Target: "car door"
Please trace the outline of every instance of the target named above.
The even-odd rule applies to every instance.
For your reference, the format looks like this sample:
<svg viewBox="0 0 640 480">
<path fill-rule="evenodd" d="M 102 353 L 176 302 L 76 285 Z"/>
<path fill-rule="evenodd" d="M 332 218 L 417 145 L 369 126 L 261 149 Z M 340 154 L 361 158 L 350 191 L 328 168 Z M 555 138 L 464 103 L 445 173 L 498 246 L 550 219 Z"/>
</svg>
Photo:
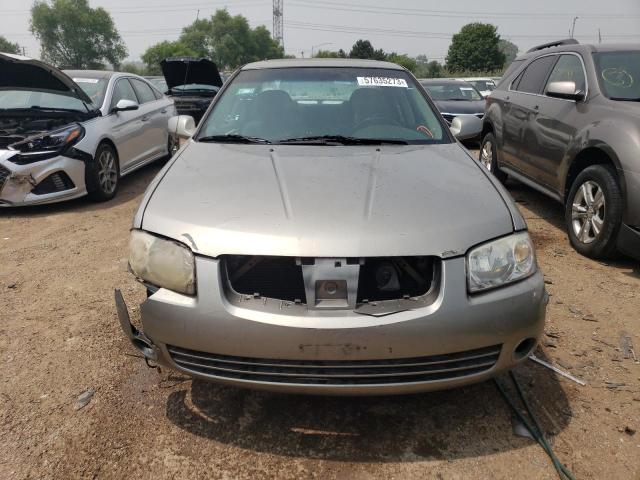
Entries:
<svg viewBox="0 0 640 480">
<path fill-rule="evenodd" d="M 536 170 L 536 180 L 558 193 L 561 194 L 562 182 L 560 178 L 560 167 L 568 148 L 576 134 L 576 126 L 580 113 L 586 109 L 585 102 L 551 97 L 546 95 L 537 98 L 536 106 L 538 113 L 532 126 L 536 130 L 537 145 L 527 145 L 529 160 Z M 552 70 L 542 92 L 546 92 L 549 83 L 557 81 L 574 81 L 577 89 L 587 94 L 586 77 L 582 58 L 576 53 L 569 53 L 560 55 Z"/>
<path fill-rule="evenodd" d="M 152 89 L 145 81 L 135 78 L 131 78 L 130 81 L 137 95 L 140 105 L 140 111 L 142 115 L 143 129 L 141 132 L 141 148 L 144 153 L 141 161 L 160 156 L 166 151 L 168 139 L 166 115 L 167 111 L 167 102 L 157 98 Z"/>
<path fill-rule="evenodd" d="M 138 162 L 144 153 L 140 140 L 140 132 L 143 128 L 143 123 L 141 118 L 140 109 L 136 110 L 115 112 L 113 110 L 119 101 L 124 99 L 133 101 L 138 103 L 138 99 L 132 86 L 127 78 L 119 78 L 115 80 L 109 105 L 109 113 L 106 117 L 108 121 L 108 127 L 114 139 L 118 153 L 121 172 L 125 171 Z"/>
<path fill-rule="evenodd" d="M 516 170 L 532 178 L 536 178 L 536 172 L 530 161 L 528 155 L 531 144 L 535 147 L 537 140 L 535 136 L 535 131 L 532 127 L 538 114 L 537 105 L 547 78 L 557 58 L 554 54 L 535 58 L 514 81 L 510 87 L 508 99 L 510 103 L 509 115 L 505 117 L 504 151 L 505 149 L 504 161 Z"/>
</svg>

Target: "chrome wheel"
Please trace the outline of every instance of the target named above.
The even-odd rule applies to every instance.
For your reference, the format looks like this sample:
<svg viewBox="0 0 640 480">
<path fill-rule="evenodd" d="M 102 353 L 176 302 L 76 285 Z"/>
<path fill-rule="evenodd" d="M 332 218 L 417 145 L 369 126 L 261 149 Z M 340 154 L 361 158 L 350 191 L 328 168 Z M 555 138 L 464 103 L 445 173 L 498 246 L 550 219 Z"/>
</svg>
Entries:
<svg viewBox="0 0 640 480">
<path fill-rule="evenodd" d="M 118 175 L 116 161 L 114 153 L 109 149 L 104 149 L 100 154 L 98 158 L 98 180 L 100 185 L 100 189 L 106 194 L 110 194 L 114 192 L 117 185 L 117 179 Z"/>
<path fill-rule="evenodd" d="M 487 168 L 490 172 L 492 168 L 493 158 L 493 147 L 491 141 L 488 141 L 483 144 L 480 156 L 480 160 L 483 165 Z"/>
<path fill-rule="evenodd" d="M 579 241 L 585 244 L 591 243 L 597 239 L 603 228 L 605 219 L 605 199 L 603 189 L 595 182 L 590 180 L 583 183 L 577 190 L 574 197 L 572 205 L 572 227 L 575 235 Z"/>
</svg>

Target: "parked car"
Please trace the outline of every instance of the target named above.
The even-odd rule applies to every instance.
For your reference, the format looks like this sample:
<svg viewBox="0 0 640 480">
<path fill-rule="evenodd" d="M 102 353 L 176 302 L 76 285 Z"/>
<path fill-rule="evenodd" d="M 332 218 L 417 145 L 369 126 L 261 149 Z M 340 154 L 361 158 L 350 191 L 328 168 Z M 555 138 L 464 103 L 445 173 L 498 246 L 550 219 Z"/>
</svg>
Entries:
<svg viewBox="0 0 640 480">
<path fill-rule="evenodd" d="M 166 94 L 168 90 L 168 86 L 166 81 L 164 77 L 162 76 L 146 76 L 142 78 L 144 78 L 156 88 L 156 89 L 164 94 Z"/>
<path fill-rule="evenodd" d="M 451 125 L 454 118 L 466 115 L 472 116 L 482 119 L 484 115 L 485 102 L 479 91 L 469 83 L 461 80 L 449 79 L 429 79 L 420 81 L 435 103 L 437 107 L 447 124 Z M 469 139 L 479 141 L 480 137 Z"/>
<path fill-rule="evenodd" d="M 407 393 L 458 386 L 487 379 L 527 358 L 543 329 L 547 298 L 525 222 L 504 187 L 458 143 L 415 78 L 407 70 L 392 63 L 349 59 L 270 60 L 246 65 L 227 83 L 196 130 L 192 118 L 181 116 L 169 121 L 187 143 L 148 188 L 132 225 L 129 262 L 132 273 L 147 287 L 148 298 L 140 307 L 142 331 L 132 326 L 121 292 L 115 294 L 121 326 L 133 345 L 148 359 L 202 379 L 255 388 L 321 394 L 372 394 Z M 471 115 L 453 120 L 452 131 L 462 137 L 477 135 L 482 122 Z"/>
<path fill-rule="evenodd" d="M 172 102 L 139 77 L 130 74 L 96 71 L 61 71 L 40 61 L 17 55 L 0 54 L 0 190 L 0 206 L 17 206 L 56 202 L 86 195 L 97 201 L 108 200 L 116 194 L 120 177 L 148 163 L 167 156 L 175 143 L 168 129 L 168 119 L 175 114 Z"/>
<path fill-rule="evenodd" d="M 162 71 L 167 85 L 167 94 L 174 99 L 178 114 L 192 116 L 197 124 L 222 85 L 223 81 L 216 66 L 212 61 L 205 58 L 178 57 L 164 59 L 161 64 Z"/>
<path fill-rule="evenodd" d="M 487 77 L 470 77 L 466 78 L 459 78 L 458 80 L 466 81 L 466 82 L 471 84 L 483 97 L 487 97 L 496 87 L 496 83 L 493 78 Z"/>
<path fill-rule="evenodd" d="M 582 45 L 571 39 L 538 46 L 516 59 L 505 74 L 504 79 L 488 99 L 487 115 L 484 120 L 482 149 L 479 158 L 490 171 L 502 179 L 509 175 L 537 189 L 562 203 L 565 209 L 565 221 L 571 243 L 579 253 L 594 258 L 603 258 L 613 255 L 617 250 L 640 259 L 640 102 L 640 45 Z"/>
</svg>

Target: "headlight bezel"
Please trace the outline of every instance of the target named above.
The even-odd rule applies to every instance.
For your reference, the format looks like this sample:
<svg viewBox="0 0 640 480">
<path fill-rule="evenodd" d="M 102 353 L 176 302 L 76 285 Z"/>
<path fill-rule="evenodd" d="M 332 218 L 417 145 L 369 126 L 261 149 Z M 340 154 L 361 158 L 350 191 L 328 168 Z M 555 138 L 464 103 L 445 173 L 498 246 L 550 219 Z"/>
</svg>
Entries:
<svg viewBox="0 0 640 480">
<path fill-rule="evenodd" d="M 128 267 L 130 272 L 141 282 L 159 289 L 161 288 L 185 295 L 193 296 L 197 294 L 197 277 L 195 255 L 188 245 L 170 238 L 140 229 L 132 229 L 130 233 Z M 172 264 L 161 264 L 167 259 L 163 256 L 154 259 L 154 248 L 157 255 L 163 252 L 165 256 L 173 256 L 173 260 L 183 263 Z M 179 271 L 189 263 L 190 269 Z M 184 275 L 184 282 L 179 282 L 180 275 Z M 143 250 L 134 250 L 134 248 L 142 248 Z M 172 272 L 171 268 L 176 268 Z"/>
<path fill-rule="evenodd" d="M 71 123 L 61 128 L 44 133 L 31 136 L 10 145 L 8 149 L 19 152 L 14 163 L 23 164 L 27 164 L 49 159 L 63 154 L 83 139 L 86 133 L 86 131 L 82 125 L 78 123 Z"/>
<path fill-rule="evenodd" d="M 465 272 L 467 288 L 467 292 L 471 295 L 479 294 L 511 285 L 529 278 L 538 271 L 537 259 L 534 245 L 527 230 L 520 230 L 507 235 L 490 240 L 474 246 L 469 249 L 465 256 Z M 507 252 L 515 256 L 515 248 L 526 245 L 530 252 L 524 261 L 514 263 L 510 265 L 512 269 L 500 278 L 500 271 L 491 272 L 487 271 L 482 272 L 472 267 L 472 257 L 477 252 L 495 247 L 507 248 Z M 492 279 L 486 277 L 484 282 L 479 282 L 477 278 L 485 272 L 496 276 Z"/>
</svg>

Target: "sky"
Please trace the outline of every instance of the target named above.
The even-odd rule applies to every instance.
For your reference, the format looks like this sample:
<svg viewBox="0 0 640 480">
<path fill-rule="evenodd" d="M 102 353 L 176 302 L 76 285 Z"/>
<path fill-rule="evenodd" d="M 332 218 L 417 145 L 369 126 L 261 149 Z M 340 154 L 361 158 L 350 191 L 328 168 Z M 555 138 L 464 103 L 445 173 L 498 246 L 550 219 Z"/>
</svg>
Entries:
<svg viewBox="0 0 640 480">
<path fill-rule="evenodd" d="M 284 0 L 284 44 L 286 53 L 306 57 L 319 49 L 343 49 L 348 52 L 355 41 L 361 38 L 370 40 L 374 47 L 415 56 L 423 53 L 431 60 L 444 61 L 451 38 L 464 24 L 477 21 L 495 24 L 501 36 L 515 43 L 522 52 L 535 45 L 568 36 L 575 16 L 575 38 L 583 43 L 597 43 L 599 28 L 603 43 L 624 42 L 640 43 L 640 0 L 540 0 L 525 2 L 521 0 L 458 0 L 451 2 L 428 0 L 406 0 L 391 2 L 387 0 Z M 129 0 L 88 0 L 92 7 L 100 6 L 109 11 L 128 48 L 130 60 L 138 60 L 146 48 L 160 41 L 178 39 L 182 28 L 195 20 L 196 16 L 209 17 L 219 8 L 226 8 L 232 15 L 243 14 L 253 26 L 264 25 L 272 31 L 272 0 Z M 24 47 L 28 56 L 39 57 L 39 42 L 29 33 L 30 0 L 0 0 L 1 27 L 0 34 Z"/>
</svg>

